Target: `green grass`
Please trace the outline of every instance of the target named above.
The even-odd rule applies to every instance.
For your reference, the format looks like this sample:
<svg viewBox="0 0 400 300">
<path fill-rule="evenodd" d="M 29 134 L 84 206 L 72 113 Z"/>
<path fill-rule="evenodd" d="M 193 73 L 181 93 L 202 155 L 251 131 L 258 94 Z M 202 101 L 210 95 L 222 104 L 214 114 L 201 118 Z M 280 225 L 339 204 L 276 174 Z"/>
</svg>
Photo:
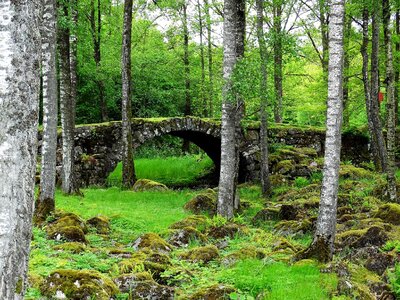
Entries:
<svg viewBox="0 0 400 300">
<path fill-rule="evenodd" d="M 187 214 L 183 209 L 184 204 L 193 196 L 193 192 L 188 190 L 157 192 L 144 192 L 122 191 L 116 187 L 107 189 L 83 189 L 84 197 L 74 196 L 64 196 L 59 190 L 56 195 L 56 208 L 75 213 L 86 219 L 90 218 L 97 215 L 103 215 L 108 216 L 111 220 L 111 225 L 120 233 L 124 235 L 137 235 L 144 232 L 153 232 L 160 233 L 168 228 L 169 225 L 185 217 Z"/>
<path fill-rule="evenodd" d="M 135 165 L 136 175 L 139 180 L 143 178 L 157 181 L 167 185 L 183 185 L 193 183 L 199 178 L 209 173 L 213 167 L 213 162 L 208 156 L 202 157 L 198 155 L 186 155 L 188 156 L 160 158 L 154 158 L 150 159 L 146 158 L 135 159 Z M 110 185 L 114 186 L 118 186 L 121 184 L 122 172 L 122 163 L 119 163 L 114 171 L 109 176 L 107 180 Z"/>
<path fill-rule="evenodd" d="M 232 284 L 237 288 L 245 295 L 256 296 L 262 292 L 266 293 L 264 299 L 272 300 L 291 299 L 301 300 L 329 299 L 333 290 L 335 290 L 337 285 L 337 279 L 335 275 L 331 274 L 322 274 L 317 266 L 309 264 L 289 266 L 283 263 L 267 263 L 257 260 L 245 260 L 239 262 L 234 268 L 222 271 L 219 276 L 221 281 Z"/>
</svg>

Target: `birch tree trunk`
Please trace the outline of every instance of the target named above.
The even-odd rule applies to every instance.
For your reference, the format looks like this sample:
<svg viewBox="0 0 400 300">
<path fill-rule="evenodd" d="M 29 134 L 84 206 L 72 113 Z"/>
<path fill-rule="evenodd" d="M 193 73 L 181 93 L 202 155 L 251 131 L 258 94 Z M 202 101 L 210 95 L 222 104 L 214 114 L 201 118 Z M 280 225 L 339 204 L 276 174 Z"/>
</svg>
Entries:
<svg viewBox="0 0 400 300">
<path fill-rule="evenodd" d="M 375 166 L 378 171 L 386 172 L 387 168 L 387 156 L 386 145 L 382 130 L 382 126 L 380 117 L 378 97 L 379 89 L 379 33 L 380 35 L 379 16 L 380 6 L 378 0 L 372 0 L 372 37 L 371 60 L 371 82 L 370 103 L 369 105 L 371 122 L 373 126 L 373 134 L 371 138 Z"/>
<path fill-rule="evenodd" d="M 276 123 L 282 123 L 282 99 L 283 95 L 282 86 L 282 78 L 283 70 L 282 62 L 283 58 L 282 57 L 282 6 L 283 8 L 282 0 L 274 0 L 273 3 L 274 18 L 273 22 L 274 34 L 274 78 L 275 96 L 274 117 Z"/>
<path fill-rule="evenodd" d="M 326 262 L 332 259 L 334 247 L 334 242 L 336 231 L 337 207 L 337 200 L 339 181 L 340 153 L 341 147 L 341 135 L 343 104 L 343 65 L 344 53 L 343 49 L 344 13 L 345 0 L 331 0 L 330 5 L 329 43 L 328 84 L 328 91 L 325 152 L 322 187 L 320 203 L 315 235 L 312 243 L 309 248 L 299 255 L 299 257 L 314 257 L 322 262 Z"/>
<path fill-rule="evenodd" d="M 56 167 L 57 134 L 58 114 L 58 92 L 57 81 L 56 58 L 56 51 L 57 39 L 56 34 L 57 30 L 56 11 L 56 0 L 43 0 L 43 8 L 41 28 L 42 56 L 43 95 L 43 123 L 42 156 L 40 184 L 40 192 L 36 202 L 35 213 L 35 221 L 40 223 L 45 220 L 48 215 L 54 211 L 55 205 L 54 199 L 55 195 Z"/>
<path fill-rule="evenodd" d="M 0 299 L 23 299 L 27 285 L 27 274 L 29 253 L 31 238 L 31 230 L 34 201 L 34 177 L 36 164 L 39 87 L 39 62 L 40 58 L 39 11 L 40 4 L 36 1 L 23 0 L 19 1 L 3 0 L 0 6 L 0 67 L 0 201 Z"/>
<path fill-rule="evenodd" d="M 71 69 L 71 63 L 74 64 L 74 59 L 71 60 L 71 54 L 74 55 L 74 50 L 71 53 L 70 28 L 60 26 L 58 30 L 58 37 L 60 68 L 60 104 L 62 133 L 62 152 L 63 156 L 62 173 L 62 189 L 65 194 L 73 194 L 78 191 L 75 180 L 74 153 L 75 107 L 75 100 L 74 96 L 76 89 L 76 77 L 74 77 L 73 66 Z M 58 11 L 62 13 L 67 19 L 69 16 L 69 9 L 67 5 L 59 2 L 60 7 Z"/>
<path fill-rule="evenodd" d="M 210 14 L 209 9 L 210 11 L 210 6 L 208 0 L 204 0 L 205 5 L 207 32 L 208 53 L 208 57 L 209 87 L 209 116 L 213 118 L 213 112 L 214 90 L 214 86 L 213 79 L 214 81 L 213 70 L 213 64 L 212 43 L 212 27 Z"/>
<path fill-rule="evenodd" d="M 125 0 L 124 11 L 123 37 L 122 48 L 122 140 L 123 146 L 122 163 L 123 185 L 126 189 L 132 187 L 136 179 L 133 159 L 132 138 L 131 120 L 132 116 L 131 107 L 131 94 L 132 90 L 131 69 L 131 47 L 132 25 L 132 7 L 133 5 L 132 0 Z"/>
<path fill-rule="evenodd" d="M 234 214 L 234 208 L 238 203 L 236 196 L 236 189 L 238 166 L 237 127 L 240 122 L 242 103 L 239 95 L 234 91 L 232 83 L 232 76 L 236 65 L 239 59 L 244 53 L 244 36 L 243 27 L 245 20 L 243 15 L 245 4 L 244 0 L 224 0 L 224 41 L 223 80 L 224 78 L 222 112 L 221 145 L 221 162 L 217 213 L 226 218 L 232 218 Z"/>
<path fill-rule="evenodd" d="M 267 108 L 268 104 L 267 99 L 267 49 L 265 40 L 264 35 L 264 16 L 263 12 L 264 6 L 264 0 L 256 0 L 257 20 L 257 37 L 259 46 L 260 58 L 260 69 L 262 77 L 260 85 L 260 117 L 261 121 L 260 134 L 261 163 L 261 181 L 262 193 L 264 197 L 268 196 L 271 192 L 271 186 L 269 176 L 268 142 L 268 123 Z"/>
<path fill-rule="evenodd" d="M 384 39 L 386 54 L 386 71 L 387 93 L 387 102 L 386 106 L 387 112 L 387 151 L 388 157 L 387 174 L 388 188 L 389 200 L 392 202 L 397 202 L 396 179 L 395 175 L 396 167 L 395 155 L 396 147 L 396 134 L 395 113 L 396 115 L 395 106 L 396 102 L 394 96 L 395 96 L 393 59 L 392 46 L 391 29 L 389 28 L 390 18 L 390 4 L 388 0 L 382 0 L 383 14 Z"/>
</svg>

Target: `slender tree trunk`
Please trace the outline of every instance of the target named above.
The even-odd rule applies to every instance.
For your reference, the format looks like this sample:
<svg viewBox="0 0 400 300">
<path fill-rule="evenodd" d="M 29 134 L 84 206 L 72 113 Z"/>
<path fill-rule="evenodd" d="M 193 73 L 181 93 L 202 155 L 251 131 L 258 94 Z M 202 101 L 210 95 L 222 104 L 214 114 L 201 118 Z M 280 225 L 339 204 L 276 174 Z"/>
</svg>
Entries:
<svg viewBox="0 0 400 300">
<path fill-rule="evenodd" d="M 328 82 L 328 101 L 326 129 L 325 154 L 320 205 L 315 234 L 313 241 L 310 247 L 298 256 L 300 257 L 316 257 L 319 261 L 326 262 L 332 259 L 334 247 L 334 242 L 336 231 L 337 197 L 338 193 L 341 141 L 342 112 L 343 112 L 343 54 L 344 8 L 345 4 L 343 0 L 333 0 L 330 2 L 329 47 Z"/>
<path fill-rule="evenodd" d="M 184 116 L 190 116 L 192 113 L 190 87 L 191 89 L 190 74 L 189 49 L 189 32 L 188 28 L 187 9 L 187 5 L 186 3 L 182 5 L 183 15 L 183 20 L 182 18 L 183 26 L 184 51 L 184 62 L 185 84 L 185 105 Z M 182 150 L 184 153 L 188 153 L 190 149 L 190 142 L 185 139 L 182 145 Z"/>
<path fill-rule="evenodd" d="M 396 181 L 395 173 L 396 169 L 395 153 L 396 149 L 396 138 L 395 109 L 395 102 L 394 74 L 393 61 L 392 44 L 391 31 L 389 27 L 391 10 L 389 0 L 382 0 L 383 15 L 384 38 L 386 54 L 386 71 L 387 93 L 387 103 L 386 107 L 387 111 L 387 149 L 388 159 L 387 174 L 388 188 L 389 200 L 392 202 L 397 202 Z"/>
<path fill-rule="evenodd" d="M 323 71 L 326 75 L 328 71 L 328 63 L 329 43 L 329 39 L 328 28 L 329 20 L 327 14 L 327 1 L 325 0 L 318 0 L 319 8 L 319 16 L 321 27 L 320 27 L 322 43 L 322 65 Z"/>
<path fill-rule="evenodd" d="M 283 70 L 282 61 L 283 61 L 282 54 L 282 0 L 274 0 L 273 8 L 274 12 L 274 18 L 273 22 L 274 32 L 274 78 L 275 94 L 274 117 L 276 123 L 282 123 L 282 97 L 283 93 L 282 88 L 282 78 Z"/>
<path fill-rule="evenodd" d="M 41 28 L 42 56 L 43 95 L 43 131 L 42 156 L 40 184 L 40 192 L 36 202 L 35 213 L 35 221 L 40 223 L 45 220 L 48 215 L 55 210 L 55 203 L 54 199 L 55 195 L 56 167 L 57 134 L 58 114 L 58 92 L 56 62 L 56 51 L 57 39 L 56 34 L 57 30 L 56 11 L 56 0 L 43 0 L 43 8 Z"/>
<path fill-rule="evenodd" d="M 348 111 L 349 97 L 349 80 L 350 70 L 349 72 L 350 64 L 350 57 L 349 53 L 351 34 L 352 23 L 352 19 L 350 15 L 346 14 L 345 19 L 344 45 L 344 68 L 343 91 L 343 126 L 345 127 L 349 126 L 350 118 L 350 112 Z"/>
<path fill-rule="evenodd" d="M 378 97 L 379 89 L 379 33 L 380 29 L 379 22 L 379 16 L 380 6 L 378 0 L 373 0 L 372 25 L 372 39 L 371 62 L 371 82 L 370 103 L 369 105 L 371 121 L 374 133 L 371 137 L 372 146 L 375 165 L 377 170 L 380 171 L 386 172 L 387 168 L 387 156 L 385 140 L 383 135 L 379 107 Z"/>
<path fill-rule="evenodd" d="M 123 185 L 126 189 L 132 187 L 136 179 L 133 159 L 132 138 L 131 117 L 132 119 L 131 104 L 131 93 L 132 89 L 131 70 L 131 47 L 132 25 L 132 7 L 133 5 L 132 0 L 125 0 L 124 15 L 122 53 L 122 131 L 123 153 L 122 157 L 123 171 Z"/>
<path fill-rule="evenodd" d="M 245 2 L 242 0 L 224 0 L 224 50 L 223 73 L 224 84 L 223 91 L 222 117 L 221 140 L 221 163 L 219 189 L 217 211 L 221 216 L 228 218 L 232 218 L 234 213 L 234 208 L 238 203 L 236 195 L 236 191 L 238 164 L 237 128 L 240 121 L 241 111 L 243 106 L 240 97 L 233 88 L 232 77 L 236 64 L 244 52 L 244 40 L 243 23 L 245 22 L 244 13 Z"/>
<path fill-rule="evenodd" d="M 363 36 L 361 49 L 360 51 L 362 55 L 362 72 L 364 92 L 365 97 L 368 126 L 369 132 L 371 139 L 371 149 L 375 164 L 377 167 L 379 164 L 379 156 L 377 152 L 376 142 L 375 135 L 375 129 L 373 121 L 371 114 L 372 111 L 370 107 L 371 105 L 371 88 L 369 74 L 368 66 L 369 62 L 368 50 L 369 36 L 368 32 L 369 18 L 369 11 L 367 6 L 365 4 L 363 11 L 363 19 L 362 28 Z"/>
<path fill-rule="evenodd" d="M 208 111 L 208 103 L 205 90 L 205 57 L 204 52 L 203 31 L 203 20 L 202 11 L 201 7 L 200 0 L 198 0 L 197 3 L 198 12 L 199 24 L 200 46 L 200 50 L 201 72 L 201 96 L 202 100 L 203 112 L 202 112 L 204 117 L 208 117 L 209 116 Z"/>
<path fill-rule="evenodd" d="M 267 108 L 268 104 L 267 97 L 267 58 L 267 49 L 265 40 L 264 35 L 264 16 L 263 12 L 264 6 L 264 0 L 256 0 L 257 16 L 257 37 L 259 46 L 260 58 L 260 69 L 262 77 L 260 85 L 260 117 L 261 121 L 260 134 L 261 163 L 261 179 L 262 193 L 264 197 L 270 196 L 271 190 L 271 185 L 269 177 L 269 169 L 268 146 L 268 123 Z"/>
<path fill-rule="evenodd" d="M 39 91 L 39 63 L 40 59 L 39 14 L 40 4 L 36 1 L 19 1 L 3 0 L 0 6 L 0 54 L 0 170 L 0 295 L 0 299 L 9 299 L 22 300 L 28 285 L 27 274 L 30 247 L 34 198 L 34 178 L 36 162 Z"/>
<path fill-rule="evenodd" d="M 96 19 L 95 4 L 94 0 L 91 0 L 91 8 L 90 21 L 92 34 L 93 46 L 93 56 L 95 61 L 96 67 L 96 82 L 99 94 L 99 102 L 101 113 L 101 120 L 104 122 L 108 121 L 108 113 L 107 104 L 105 100 L 104 93 L 104 82 L 100 75 L 101 63 L 101 32 L 102 28 L 101 9 L 101 0 L 97 0 L 97 27 L 96 24 Z"/>
<path fill-rule="evenodd" d="M 74 194 L 77 190 L 74 167 L 74 138 L 75 116 L 75 107 L 73 95 L 72 81 L 71 74 L 73 73 L 71 67 L 71 60 L 70 29 L 67 27 L 59 27 L 58 32 L 58 38 L 60 66 L 60 104 L 62 133 L 62 152 L 63 156 L 62 175 L 62 189 L 65 194 Z M 59 11 L 67 18 L 69 15 L 69 10 L 67 5 L 59 3 L 60 7 Z"/>
<path fill-rule="evenodd" d="M 213 69 L 213 65 L 212 44 L 212 34 L 211 36 L 212 28 L 212 27 L 210 15 L 209 9 L 210 11 L 210 6 L 208 0 L 204 0 L 205 5 L 206 9 L 206 22 L 207 32 L 208 54 L 208 63 L 209 87 L 209 116 L 213 118 L 213 106 L 214 98 Z"/>
<path fill-rule="evenodd" d="M 396 125 L 399 125 L 399 99 L 400 95 L 399 91 L 400 77 L 400 60 L 399 56 L 400 50 L 400 43 L 399 39 L 400 35 L 400 11 L 397 7 L 396 14 L 396 18 L 395 22 L 397 39 L 396 38 L 395 49 L 395 54 L 396 52 L 395 61 L 395 119 Z"/>
</svg>

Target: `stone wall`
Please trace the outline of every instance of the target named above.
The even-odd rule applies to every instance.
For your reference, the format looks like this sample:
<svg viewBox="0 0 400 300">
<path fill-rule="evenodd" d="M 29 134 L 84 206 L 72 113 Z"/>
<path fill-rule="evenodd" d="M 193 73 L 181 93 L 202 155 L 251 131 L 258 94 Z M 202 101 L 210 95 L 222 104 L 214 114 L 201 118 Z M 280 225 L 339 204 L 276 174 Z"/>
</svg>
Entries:
<svg viewBox="0 0 400 300">
<path fill-rule="evenodd" d="M 78 180 L 81 186 L 105 185 L 106 179 L 121 159 L 121 122 L 111 122 L 107 123 L 77 127 L 75 136 L 76 152 L 75 158 L 77 172 L 79 176 Z M 218 168 L 220 164 L 220 122 L 212 120 L 193 118 L 162 118 L 158 119 L 133 119 L 132 127 L 135 148 L 156 137 L 168 134 L 187 139 L 199 146 L 208 154 Z M 257 123 L 243 124 L 242 137 L 240 143 L 240 172 L 239 177 L 241 181 L 249 181 L 258 180 L 260 167 L 259 132 L 259 127 Z M 319 155 L 323 155 L 324 143 L 324 130 L 312 128 L 297 128 L 282 125 L 271 128 L 270 133 L 270 144 L 290 145 L 296 147 L 310 147 L 316 150 Z M 356 164 L 369 159 L 368 148 L 368 138 L 360 134 L 348 134 L 343 135 L 342 159 L 351 161 Z M 59 146 L 58 155 L 58 168 L 61 169 L 61 150 Z M 59 145 L 61 145 L 61 138 L 59 137 Z M 41 149 L 39 144 L 39 155 Z M 38 138 L 41 139 L 41 133 Z"/>
</svg>

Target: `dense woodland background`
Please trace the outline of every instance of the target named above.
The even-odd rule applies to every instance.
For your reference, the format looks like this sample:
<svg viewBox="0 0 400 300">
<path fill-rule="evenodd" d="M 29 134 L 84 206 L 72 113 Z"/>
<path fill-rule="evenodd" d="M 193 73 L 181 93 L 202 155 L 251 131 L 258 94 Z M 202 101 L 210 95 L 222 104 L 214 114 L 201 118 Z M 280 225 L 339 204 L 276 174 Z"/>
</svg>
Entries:
<svg viewBox="0 0 400 300">
<path fill-rule="evenodd" d="M 190 101 L 190 115 L 219 118 L 221 114 L 222 64 L 222 15 L 223 1 L 138 1 L 134 3 L 132 41 L 132 77 L 133 87 L 132 108 L 134 117 L 184 116 L 186 102 Z M 274 120 L 274 106 L 279 100 L 279 81 L 282 81 L 282 120 L 286 123 L 303 125 L 324 126 L 327 94 L 326 67 L 326 51 L 322 37 L 326 32 L 326 22 L 320 1 L 273 0 L 266 3 L 266 39 L 268 51 L 268 97 L 271 122 Z M 123 1 L 99 0 L 78 1 L 79 18 L 76 30 L 78 43 L 78 69 L 77 123 L 93 123 L 111 120 L 121 120 L 121 70 L 120 55 L 122 39 Z M 345 50 L 345 97 L 344 126 L 348 128 L 365 126 L 367 122 L 363 89 L 361 48 L 362 40 L 361 30 L 363 1 L 349 1 L 346 5 Z M 255 1 L 247 1 L 246 45 L 245 56 L 241 63 L 240 71 L 236 75 L 246 102 L 246 119 L 258 119 L 260 74 L 259 69 L 260 62 L 256 30 Z M 381 92 L 385 93 L 384 72 L 384 50 L 381 46 L 380 55 Z M 185 72 L 185 52 L 184 7 L 187 7 L 187 17 L 188 58 Z M 398 50 L 398 12 L 392 20 L 394 45 Z M 394 52 L 397 85 L 400 51 Z M 59 19 L 59 26 L 70 26 L 70 20 L 65 17 Z M 382 118 L 385 119 L 385 100 L 381 106 Z M 395 3 L 392 9 L 395 13 L 398 9 Z M 282 68 L 282 77 L 279 70 L 280 63 Z M 381 45 L 383 45 L 383 34 L 381 34 Z M 186 87 L 186 77 L 190 83 Z M 210 27 L 211 35 L 206 32 Z"/>
</svg>

